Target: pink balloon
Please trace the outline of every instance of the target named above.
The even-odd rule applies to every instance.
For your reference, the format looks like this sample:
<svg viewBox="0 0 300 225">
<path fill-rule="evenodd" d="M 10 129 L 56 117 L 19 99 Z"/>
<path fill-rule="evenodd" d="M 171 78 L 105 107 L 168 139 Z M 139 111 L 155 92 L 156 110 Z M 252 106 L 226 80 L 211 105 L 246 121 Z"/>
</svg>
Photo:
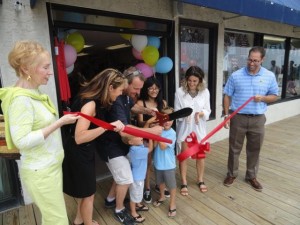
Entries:
<svg viewBox="0 0 300 225">
<path fill-rule="evenodd" d="M 76 50 L 73 46 L 69 45 L 66 44 L 64 47 L 64 52 L 65 58 L 66 68 L 67 68 L 74 64 L 77 58 L 77 54 Z"/>
<path fill-rule="evenodd" d="M 153 72 L 152 68 L 148 65 L 144 63 L 138 63 L 135 67 L 142 72 L 145 77 L 146 78 L 151 77 L 153 74 Z"/>
<path fill-rule="evenodd" d="M 142 57 L 141 52 L 140 52 L 134 48 L 132 48 L 132 52 L 133 56 L 137 59 L 142 60 Z"/>
</svg>

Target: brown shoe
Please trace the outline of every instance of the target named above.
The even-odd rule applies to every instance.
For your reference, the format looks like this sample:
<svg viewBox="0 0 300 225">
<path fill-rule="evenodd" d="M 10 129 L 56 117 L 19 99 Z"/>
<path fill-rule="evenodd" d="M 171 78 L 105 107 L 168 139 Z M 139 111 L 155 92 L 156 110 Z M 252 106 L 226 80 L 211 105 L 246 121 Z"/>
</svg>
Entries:
<svg viewBox="0 0 300 225">
<path fill-rule="evenodd" d="M 223 182 L 224 186 L 228 186 L 227 187 L 231 186 L 236 178 L 237 177 L 233 177 L 227 176 Z"/>
<path fill-rule="evenodd" d="M 261 184 L 258 182 L 256 178 L 251 178 L 253 179 L 246 179 L 246 182 L 250 184 L 254 190 L 261 192 L 263 188 Z"/>
</svg>

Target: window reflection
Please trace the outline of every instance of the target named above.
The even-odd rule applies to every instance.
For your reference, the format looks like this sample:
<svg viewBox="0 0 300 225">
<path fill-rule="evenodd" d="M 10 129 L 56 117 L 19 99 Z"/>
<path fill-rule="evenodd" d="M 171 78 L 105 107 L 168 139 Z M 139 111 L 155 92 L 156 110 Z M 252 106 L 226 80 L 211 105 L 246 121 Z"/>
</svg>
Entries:
<svg viewBox="0 0 300 225">
<path fill-rule="evenodd" d="M 273 72 L 276 78 L 278 84 L 279 90 L 279 98 L 281 98 L 282 89 L 283 73 L 284 64 L 285 46 L 285 38 L 278 37 L 274 36 L 264 35 L 264 47 L 266 51 L 266 54 L 265 59 L 263 63 L 263 66 Z"/>
<path fill-rule="evenodd" d="M 246 66 L 248 58 L 248 53 L 250 49 L 253 45 L 254 34 L 252 34 L 241 32 L 226 31 L 224 35 L 224 51 L 223 72 L 223 85 L 225 85 L 229 76 L 234 72 L 239 69 L 245 66 Z"/>
<path fill-rule="evenodd" d="M 207 76 L 209 68 L 208 69 L 209 61 L 209 29 L 189 26 L 181 26 L 180 30 L 181 52 L 181 65 L 180 80 L 182 80 L 187 69 L 191 66 L 197 66 L 201 68 L 204 72 L 206 76 Z M 207 77 L 205 78 L 207 81 Z"/>
<path fill-rule="evenodd" d="M 291 47 L 289 55 L 289 61 L 287 77 L 286 97 L 293 97 L 299 95 L 300 91 L 300 40 L 298 39 L 292 39 L 291 42 Z"/>
</svg>

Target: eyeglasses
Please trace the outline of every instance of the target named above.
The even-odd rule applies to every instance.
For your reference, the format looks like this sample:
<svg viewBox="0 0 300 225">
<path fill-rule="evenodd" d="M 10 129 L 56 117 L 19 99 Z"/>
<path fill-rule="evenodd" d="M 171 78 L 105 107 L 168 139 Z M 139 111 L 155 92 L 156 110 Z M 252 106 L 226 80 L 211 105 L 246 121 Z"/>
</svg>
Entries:
<svg viewBox="0 0 300 225">
<path fill-rule="evenodd" d="M 143 73 L 139 70 L 136 70 L 132 72 L 127 74 L 128 75 L 125 75 L 126 78 L 131 77 L 132 76 L 133 77 L 138 76 Z"/>
<path fill-rule="evenodd" d="M 154 87 L 150 87 L 149 86 L 148 91 L 154 92 L 152 91 L 156 91 L 159 92 L 161 90 L 158 88 Z"/>
<path fill-rule="evenodd" d="M 248 63 L 260 64 L 261 62 L 261 60 L 254 60 L 249 58 L 247 59 Z"/>
</svg>

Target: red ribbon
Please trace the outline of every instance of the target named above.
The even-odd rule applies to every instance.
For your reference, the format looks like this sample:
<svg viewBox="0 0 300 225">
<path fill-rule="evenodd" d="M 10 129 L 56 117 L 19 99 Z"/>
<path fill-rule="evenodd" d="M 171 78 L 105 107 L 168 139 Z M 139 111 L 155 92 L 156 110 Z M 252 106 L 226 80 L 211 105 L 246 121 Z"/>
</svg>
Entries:
<svg viewBox="0 0 300 225">
<path fill-rule="evenodd" d="M 192 158 L 195 159 L 199 159 L 204 158 L 206 157 L 205 152 L 205 151 L 209 152 L 210 150 L 210 146 L 209 142 L 207 142 L 204 144 L 200 144 L 197 139 L 196 133 L 194 132 L 192 132 L 185 140 L 185 141 L 190 149 L 194 149 L 193 151 L 198 149 L 198 152 L 194 155 L 192 155 Z"/>
<path fill-rule="evenodd" d="M 197 155 L 198 152 L 202 150 L 199 149 L 204 148 L 200 146 L 205 142 L 212 136 L 217 132 L 235 115 L 242 109 L 251 101 L 254 99 L 254 96 L 252 96 L 243 104 L 236 110 L 231 114 L 222 122 L 218 125 L 202 139 L 200 143 L 192 145 L 193 146 L 189 148 L 178 155 L 177 154 L 177 158 L 180 162 L 194 155 Z M 197 145 L 199 146 L 196 146 Z"/>
<path fill-rule="evenodd" d="M 122 132 L 135 136 L 153 140 L 161 142 L 163 142 L 171 144 L 172 142 L 172 140 L 156 135 L 150 133 L 142 130 L 137 129 L 127 126 L 125 126 L 123 131 Z M 80 112 L 71 112 L 65 111 L 62 113 L 67 114 L 76 114 L 81 116 L 98 126 L 110 130 L 114 131 L 115 126 L 112 125 L 106 122 L 101 120 L 85 114 Z"/>
</svg>

